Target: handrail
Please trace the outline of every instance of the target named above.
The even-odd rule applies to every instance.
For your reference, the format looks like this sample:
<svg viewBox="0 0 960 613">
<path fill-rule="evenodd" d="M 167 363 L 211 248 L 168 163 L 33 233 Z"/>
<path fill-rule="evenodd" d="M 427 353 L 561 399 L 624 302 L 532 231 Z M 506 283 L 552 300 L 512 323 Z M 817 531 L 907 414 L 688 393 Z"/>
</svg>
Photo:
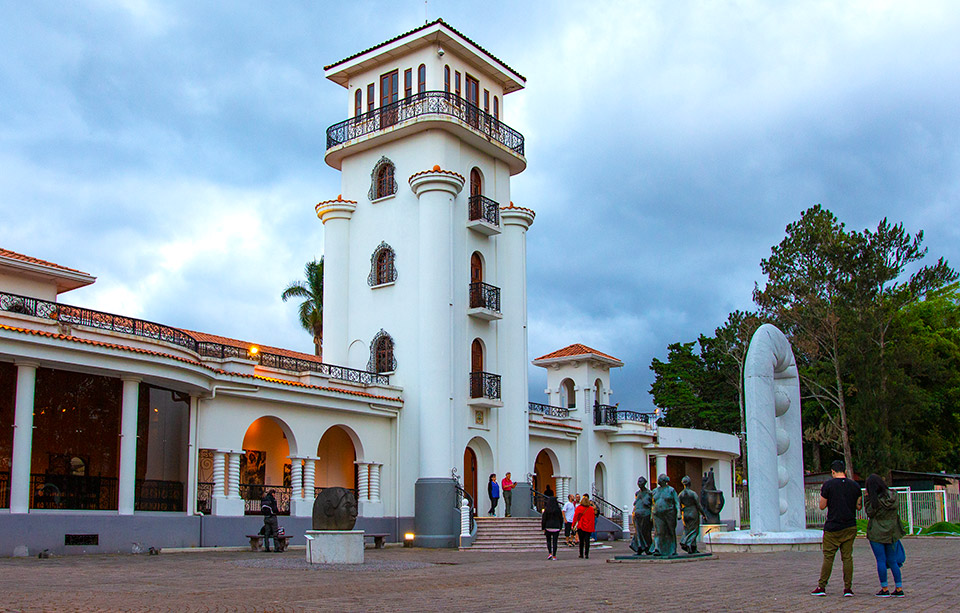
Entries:
<svg viewBox="0 0 960 613">
<path fill-rule="evenodd" d="M 594 409 L 594 425 L 619 426 L 622 421 L 632 421 L 649 424 L 654 423 L 655 414 L 621 409 L 613 405 L 602 405 L 595 402 Z"/>
<path fill-rule="evenodd" d="M 442 115 L 456 118 L 478 133 L 520 155 L 524 155 L 524 136 L 517 131 L 468 101 L 454 94 L 440 91 L 426 91 L 418 93 L 332 125 L 327 130 L 327 149 L 346 143 L 353 139 L 380 131 L 414 118 L 429 115 Z"/>
<path fill-rule="evenodd" d="M 598 494 L 596 489 L 596 485 L 593 483 L 592 490 L 593 494 L 592 498 L 597 507 L 600 512 L 600 514 L 615 522 L 619 526 L 623 526 L 623 510 L 616 505 L 608 501 Z"/>
<path fill-rule="evenodd" d="M 237 358 L 256 361 L 263 366 L 303 372 L 315 372 L 335 379 L 369 385 L 389 385 L 389 375 L 329 364 L 323 362 L 262 352 L 251 355 L 248 348 L 208 341 L 200 341 L 183 330 L 162 324 L 120 315 L 4 292 L 0 292 L 0 311 L 4 311 L 45 318 L 69 325 L 77 325 L 126 334 L 171 343 L 192 351 L 202 357 L 221 359 Z"/>
<path fill-rule="evenodd" d="M 484 282 L 472 282 L 469 286 L 469 302 L 470 308 L 485 308 L 499 313 L 501 309 L 500 306 L 500 288 Z"/>
<path fill-rule="evenodd" d="M 470 372 L 470 398 L 486 398 L 499 400 L 501 397 L 501 376 L 496 374 L 479 371 Z"/>
<path fill-rule="evenodd" d="M 569 417 L 570 409 L 532 402 L 528 402 L 528 411 L 531 413 L 539 413 L 551 417 L 555 417 L 564 419 Z"/>
<path fill-rule="evenodd" d="M 461 501 L 466 498 L 468 502 L 470 511 L 470 532 L 473 533 L 475 528 L 476 519 L 475 519 L 477 510 L 475 501 L 471 495 L 457 482 L 455 482 L 455 487 L 457 495 L 457 499 L 455 504 L 455 508 L 459 509 Z"/>
<path fill-rule="evenodd" d="M 487 197 L 480 195 L 474 195 L 469 197 L 468 202 L 468 221 L 476 221 L 480 220 L 485 221 L 495 226 L 499 226 L 499 203 Z"/>
</svg>

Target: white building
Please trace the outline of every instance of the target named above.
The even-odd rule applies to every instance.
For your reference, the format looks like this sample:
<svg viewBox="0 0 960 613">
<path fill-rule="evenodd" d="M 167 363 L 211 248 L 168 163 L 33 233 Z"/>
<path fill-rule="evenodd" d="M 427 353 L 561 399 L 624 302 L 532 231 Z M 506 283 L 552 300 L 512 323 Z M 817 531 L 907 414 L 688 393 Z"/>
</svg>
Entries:
<svg viewBox="0 0 960 613">
<path fill-rule="evenodd" d="M 525 168 L 523 136 L 504 123 L 504 95 L 523 89 L 525 78 L 440 19 L 325 68 L 328 78 L 347 89 L 348 119 L 328 129 L 326 162 L 342 172 L 342 193 L 316 205 L 325 243 L 323 362 L 310 355 L 58 303 L 59 294 L 95 281 L 89 274 L 0 249 L 0 516 L 0 555 L 9 555 L 19 546 L 57 551 L 127 551 L 131 542 L 162 546 L 241 544 L 258 526 L 259 499 L 266 488 L 278 491 L 288 533 L 303 534 L 317 488 L 338 485 L 356 489 L 360 509 L 359 528 L 399 536 L 412 530 L 421 545 L 455 546 L 459 532 L 457 481 L 484 512 L 487 475 L 510 472 L 517 482 L 513 515 L 533 514 L 531 489 L 551 487 L 557 493 L 594 491 L 617 508 L 632 504 L 637 475 L 689 473 L 695 482 L 712 467 L 729 503 L 723 517 L 735 518 L 730 462 L 738 454 L 735 436 L 657 427 L 650 416 L 610 406 L 610 370 L 619 360 L 577 344 L 534 360 L 548 371 L 547 404 L 528 403 L 525 238 L 535 212 L 510 203 L 510 178 Z"/>
</svg>

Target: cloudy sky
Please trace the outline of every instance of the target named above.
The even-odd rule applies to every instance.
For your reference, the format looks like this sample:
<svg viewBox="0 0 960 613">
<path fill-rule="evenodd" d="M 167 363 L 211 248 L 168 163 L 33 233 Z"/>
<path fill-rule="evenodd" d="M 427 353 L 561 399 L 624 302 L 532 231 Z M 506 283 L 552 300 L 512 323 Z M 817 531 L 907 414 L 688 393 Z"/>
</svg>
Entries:
<svg viewBox="0 0 960 613">
<path fill-rule="evenodd" d="M 953 2 L 667 2 L 460 2 L 430 0 L 426 16 L 443 18 L 527 77 L 527 88 L 506 98 L 504 120 L 526 136 L 528 169 L 512 181 L 513 201 L 538 213 L 528 237 L 529 343 L 532 358 L 577 341 L 616 356 L 627 364 L 613 376 L 614 397 L 622 406 L 649 410 L 650 359 L 665 356 L 667 344 L 713 331 L 731 310 L 749 308 L 761 261 L 803 209 L 820 202 L 853 228 L 873 226 L 884 216 L 924 232 L 930 252 L 960 266 L 960 4 Z M 312 205 L 340 193 L 339 173 L 324 164 L 325 128 L 345 118 L 345 90 L 323 78 L 323 66 L 424 23 L 424 2 L 230 2 L 119 0 L 72 2 L 3 0 L 0 11 L 0 246 L 93 273 L 98 283 L 62 297 L 66 302 L 311 353 L 312 340 L 296 323 L 295 306 L 279 300 L 284 285 L 300 276 L 304 262 L 323 254 L 323 232 Z M 531 366 L 531 400 L 542 400 L 546 373 Z"/>
</svg>

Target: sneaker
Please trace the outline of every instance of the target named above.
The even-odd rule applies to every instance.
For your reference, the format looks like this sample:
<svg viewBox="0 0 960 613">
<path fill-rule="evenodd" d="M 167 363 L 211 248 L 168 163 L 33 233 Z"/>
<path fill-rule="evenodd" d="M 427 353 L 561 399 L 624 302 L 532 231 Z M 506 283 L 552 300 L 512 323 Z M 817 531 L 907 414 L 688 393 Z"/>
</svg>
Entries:
<svg viewBox="0 0 960 613">
<path fill-rule="evenodd" d="M 844 597 L 853 597 L 854 595 L 853 591 L 849 588 L 845 588 L 843 594 Z"/>
<path fill-rule="evenodd" d="M 824 588 L 818 587 L 811 591 L 811 595 L 814 596 L 826 596 L 826 592 L 825 592 Z"/>
<path fill-rule="evenodd" d="M 875 594 L 877 597 L 886 598 L 890 597 L 891 595 L 887 588 L 883 588 Z"/>
<path fill-rule="evenodd" d="M 896 588 L 892 594 L 893 597 L 905 597 L 905 595 L 902 589 L 900 588 Z"/>
</svg>

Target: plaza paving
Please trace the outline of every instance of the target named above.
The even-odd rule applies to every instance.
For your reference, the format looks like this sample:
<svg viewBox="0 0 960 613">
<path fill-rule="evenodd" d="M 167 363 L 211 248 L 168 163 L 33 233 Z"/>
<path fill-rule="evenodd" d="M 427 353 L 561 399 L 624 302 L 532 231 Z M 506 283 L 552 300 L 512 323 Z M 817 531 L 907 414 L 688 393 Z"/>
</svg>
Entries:
<svg viewBox="0 0 960 613">
<path fill-rule="evenodd" d="M 544 555 L 391 548 L 366 551 L 366 565 L 352 569 L 307 568 L 300 549 L 281 554 L 242 552 L 166 553 L 157 556 L 105 555 L 12 559 L 0 559 L 0 611 L 575 611 L 960 611 L 960 539 L 907 539 L 908 560 L 904 567 L 906 599 L 880 599 L 873 596 L 878 588 L 874 560 L 866 540 L 858 539 L 855 548 L 855 597 L 843 599 L 838 557 L 827 598 L 810 597 L 809 592 L 816 584 L 821 553 L 723 554 L 701 562 L 669 563 L 606 563 L 614 555 L 628 553 L 624 542 L 592 553 L 590 560 L 579 560 L 574 549 L 561 548 L 558 562 L 546 561 Z"/>
</svg>

